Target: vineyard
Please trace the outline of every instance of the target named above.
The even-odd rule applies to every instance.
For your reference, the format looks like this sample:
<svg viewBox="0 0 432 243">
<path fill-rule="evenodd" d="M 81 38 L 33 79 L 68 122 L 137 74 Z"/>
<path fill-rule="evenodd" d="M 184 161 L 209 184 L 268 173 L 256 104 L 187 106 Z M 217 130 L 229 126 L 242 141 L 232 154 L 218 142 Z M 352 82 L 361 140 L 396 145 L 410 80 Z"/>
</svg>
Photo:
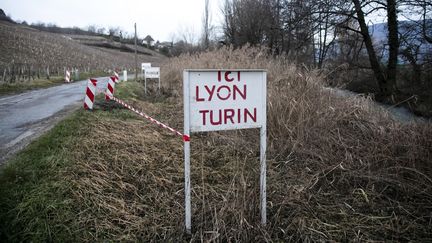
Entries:
<svg viewBox="0 0 432 243">
<path fill-rule="evenodd" d="M 118 43 L 110 41 L 102 37 L 82 36 L 69 36 L 40 31 L 26 26 L 0 21 L 0 53 L 0 83 L 12 83 L 28 81 L 53 76 L 63 76 L 65 69 L 77 69 L 83 72 L 89 72 L 121 68 L 122 69 L 132 69 L 134 65 L 133 46 Z M 153 51 L 140 47 L 138 50 L 138 62 L 147 62 L 158 63 L 162 60 L 163 56 Z"/>
</svg>

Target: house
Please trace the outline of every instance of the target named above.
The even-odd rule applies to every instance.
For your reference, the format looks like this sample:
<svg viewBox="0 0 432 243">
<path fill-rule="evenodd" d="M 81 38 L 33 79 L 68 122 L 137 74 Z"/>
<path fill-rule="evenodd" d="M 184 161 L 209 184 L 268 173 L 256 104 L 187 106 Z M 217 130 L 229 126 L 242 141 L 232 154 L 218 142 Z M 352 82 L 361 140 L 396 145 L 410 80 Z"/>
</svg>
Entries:
<svg viewBox="0 0 432 243">
<path fill-rule="evenodd" d="M 164 48 L 162 47 L 171 48 L 173 47 L 173 42 L 163 41 L 165 42 L 160 42 L 158 45 L 159 48 Z"/>
<path fill-rule="evenodd" d="M 149 47 L 154 45 L 154 39 L 149 35 L 147 35 L 143 40 L 142 44 L 145 45 L 147 45 Z"/>
</svg>

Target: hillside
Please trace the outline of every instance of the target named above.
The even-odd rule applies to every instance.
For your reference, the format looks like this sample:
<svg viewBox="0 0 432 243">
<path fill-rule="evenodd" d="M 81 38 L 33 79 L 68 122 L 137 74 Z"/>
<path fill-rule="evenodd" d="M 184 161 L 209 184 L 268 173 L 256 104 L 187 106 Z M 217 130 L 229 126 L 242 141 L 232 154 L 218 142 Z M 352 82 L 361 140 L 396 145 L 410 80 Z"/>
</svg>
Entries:
<svg viewBox="0 0 432 243">
<path fill-rule="evenodd" d="M 400 34 L 399 38 L 400 44 L 400 52 L 398 60 L 399 64 L 408 64 L 409 60 L 403 55 L 405 50 L 412 48 L 416 50 L 415 56 L 420 63 L 428 62 L 426 61 L 432 57 L 430 57 L 432 50 L 432 44 L 428 43 L 423 36 L 421 26 L 422 25 L 414 21 L 399 21 L 399 30 Z M 369 31 L 371 34 L 377 49 L 383 49 L 382 54 L 382 59 L 387 60 L 389 55 L 388 50 L 387 41 L 387 28 L 388 30 L 387 23 L 380 23 L 369 26 Z M 426 21 L 428 26 L 432 26 L 432 18 Z"/>
<path fill-rule="evenodd" d="M 0 57 L 0 71 L 6 68 L 9 68 L 11 63 L 22 64 L 28 64 L 36 68 L 44 68 L 48 67 L 52 70 L 75 67 L 79 69 L 90 70 L 98 70 L 118 68 L 125 68 L 129 69 L 134 67 L 134 63 L 133 46 L 110 41 L 103 37 L 88 36 L 66 35 L 51 33 L 37 30 L 27 26 L 9 23 L 10 22 L 0 21 L 0 51 L 2 54 Z M 164 59 L 163 55 L 145 48 L 139 46 L 138 53 L 138 62 L 151 62 L 157 65 Z"/>
</svg>

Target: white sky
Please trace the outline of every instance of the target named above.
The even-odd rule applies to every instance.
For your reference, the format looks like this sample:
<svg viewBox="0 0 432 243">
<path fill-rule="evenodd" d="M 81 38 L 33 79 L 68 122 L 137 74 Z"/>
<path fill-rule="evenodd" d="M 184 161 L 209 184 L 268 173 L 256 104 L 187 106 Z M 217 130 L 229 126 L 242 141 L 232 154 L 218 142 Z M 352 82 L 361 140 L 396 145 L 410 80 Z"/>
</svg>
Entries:
<svg viewBox="0 0 432 243">
<path fill-rule="evenodd" d="M 75 26 L 84 28 L 90 25 L 95 25 L 107 28 L 120 26 L 126 32 L 133 33 L 134 29 L 134 23 L 137 22 L 137 27 L 138 37 L 143 38 L 149 33 L 155 40 L 164 41 L 171 41 L 174 33 L 179 38 L 185 32 L 192 32 L 198 37 L 202 28 L 202 18 L 204 10 L 204 4 L 205 0 L 96 0 L 2 0 L 0 6 L 6 14 L 11 16 L 13 20 L 27 21 L 29 24 L 38 22 L 53 23 L 62 27 L 71 27 Z M 219 25 L 218 21 L 220 13 L 221 0 L 210 0 L 212 16 L 212 25 Z"/>
</svg>

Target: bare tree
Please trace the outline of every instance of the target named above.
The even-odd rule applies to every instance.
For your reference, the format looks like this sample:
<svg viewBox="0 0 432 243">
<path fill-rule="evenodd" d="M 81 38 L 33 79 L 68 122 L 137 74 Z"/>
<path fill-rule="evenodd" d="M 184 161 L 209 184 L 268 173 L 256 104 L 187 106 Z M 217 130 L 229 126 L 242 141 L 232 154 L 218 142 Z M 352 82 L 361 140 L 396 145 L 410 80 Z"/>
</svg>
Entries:
<svg viewBox="0 0 432 243">
<path fill-rule="evenodd" d="M 379 87 L 382 94 L 389 95 L 396 91 L 397 60 L 399 44 L 398 35 L 397 8 L 396 0 L 387 0 L 386 2 L 378 1 L 366 1 L 362 3 L 358 0 L 352 0 L 356 14 L 356 20 L 358 21 L 360 28 L 360 33 L 364 40 L 370 63 Z M 385 9 L 387 14 L 388 25 L 388 37 L 389 55 L 386 72 L 383 70 L 377 57 L 375 49 L 373 45 L 371 36 L 366 22 L 364 9 L 368 8 L 368 14 L 380 9 Z"/>
<path fill-rule="evenodd" d="M 97 27 L 96 33 L 101 35 L 105 35 L 106 33 L 106 29 L 103 27 L 99 27 L 98 29 Z"/>
<path fill-rule="evenodd" d="M 290 0 L 290 1 L 285 0 L 283 3 L 282 18 L 281 23 L 284 34 L 282 43 L 284 52 L 290 57 L 298 62 L 311 63 L 314 59 L 315 55 L 314 50 L 314 37 L 313 14 L 313 1 Z"/>
<path fill-rule="evenodd" d="M 396 0 L 387 0 L 387 4 L 383 3 L 382 6 L 386 7 L 387 13 L 388 38 L 389 52 L 389 56 L 387 66 L 387 78 L 386 82 L 387 86 L 383 92 L 393 92 L 397 89 L 396 85 L 397 67 L 399 47 L 398 23 L 397 16 L 397 5 Z"/>
<path fill-rule="evenodd" d="M 360 34 L 356 31 L 351 31 L 347 29 L 358 30 L 359 26 L 357 21 L 353 19 L 349 19 L 346 21 L 344 21 L 343 26 L 337 26 L 336 35 L 336 44 L 337 50 L 335 50 L 336 54 L 335 55 L 339 62 L 346 63 L 351 66 L 356 67 L 366 67 L 364 60 L 367 54 L 364 51 L 364 42 Z"/>
<path fill-rule="evenodd" d="M 202 44 L 204 49 L 208 49 L 209 47 L 210 39 L 209 41 L 210 36 L 211 26 L 210 27 L 211 18 L 209 10 L 210 6 L 209 5 L 209 0 L 203 0 L 205 1 L 205 5 L 203 19 L 203 31 Z"/>
<path fill-rule="evenodd" d="M 431 20 L 432 7 L 432 3 L 431 1 L 423 0 L 424 1 L 420 1 L 422 8 L 423 12 L 422 10 L 423 23 L 422 25 L 423 35 L 425 39 L 428 43 L 432 43 L 432 28 Z"/>
<path fill-rule="evenodd" d="M 241 46 L 246 44 L 257 45 L 264 44 L 266 37 L 266 33 L 269 28 L 269 20 L 272 16 L 272 12 L 270 10 L 266 0 L 226 0 L 225 3 L 223 13 L 225 18 L 224 21 L 224 32 L 227 42 L 235 46 Z"/>
<path fill-rule="evenodd" d="M 225 0 L 222 12 L 224 16 L 223 31 L 224 31 L 225 41 L 228 44 L 236 45 L 236 37 L 237 29 L 236 31 L 237 25 L 235 21 L 234 11 L 235 5 L 232 0 Z"/>
<path fill-rule="evenodd" d="M 413 67 L 414 72 L 422 72 L 419 59 L 422 54 L 420 48 L 409 38 L 402 39 L 398 19 L 402 13 L 402 5 L 417 6 L 418 14 L 421 18 L 421 27 L 422 33 L 416 36 L 423 36 L 423 40 L 430 43 L 432 39 L 432 21 L 428 19 L 432 10 L 432 1 L 428 0 L 353 0 L 349 1 L 337 0 L 239 0 L 225 0 L 222 11 L 224 15 L 223 29 L 226 42 L 237 47 L 248 43 L 252 45 L 266 45 L 274 55 L 284 54 L 298 62 L 313 63 L 320 69 L 327 60 L 345 58 L 352 66 L 359 66 L 371 69 L 376 80 L 381 93 L 387 96 L 398 92 L 396 85 L 398 70 L 398 57 L 403 56 Z M 387 21 L 385 30 L 388 37 L 384 41 L 382 54 L 379 54 L 379 50 L 370 30 L 372 16 L 378 14 L 383 15 Z M 405 42 L 403 47 L 399 46 L 401 41 Z M 363 63 L 366 55 L 368 63 Z"/>
<path fill-rule="evenodd" d="M 90 25 L 87 27 L 87 31 L 91 33 L 97 33 L 97 26 L 95 25 Z"/>
</svg>

